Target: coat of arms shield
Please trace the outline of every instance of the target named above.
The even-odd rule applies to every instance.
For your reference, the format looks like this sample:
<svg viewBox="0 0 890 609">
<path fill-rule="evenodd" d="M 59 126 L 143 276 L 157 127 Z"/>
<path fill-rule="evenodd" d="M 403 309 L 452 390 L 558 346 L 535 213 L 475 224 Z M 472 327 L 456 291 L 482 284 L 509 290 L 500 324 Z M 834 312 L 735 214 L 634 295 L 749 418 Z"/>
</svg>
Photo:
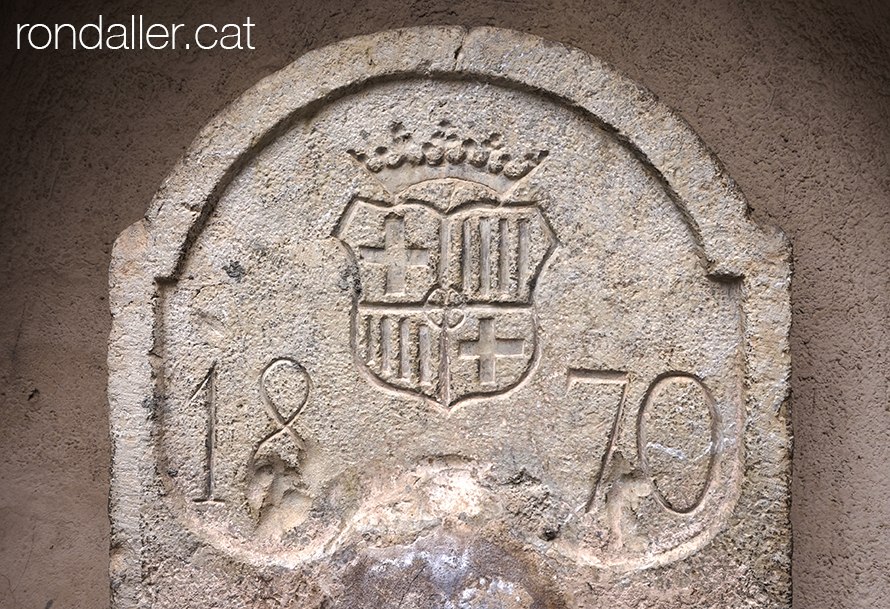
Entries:
<svg viewBox="0 0 890 609">
<path fill-rule="evenodd" d="M 352 317 L 352 342 L 356 363 L 371 380 L 383 388 L 420 395 L 447 409 L 468 398 L 500 394 L 517 386 L 532 370 L 538 354 L 538 330 L 533 300 L 535 281 L 556 244 L 554 233 L 534 201 L 505 204 L 496 188 L 463 178 L 439 177 L 414 183 L 385 201 L 355 199 L 346 210 L 336 235 L 348 247 L 358 269 L 359 282 Z"/>
</svg>

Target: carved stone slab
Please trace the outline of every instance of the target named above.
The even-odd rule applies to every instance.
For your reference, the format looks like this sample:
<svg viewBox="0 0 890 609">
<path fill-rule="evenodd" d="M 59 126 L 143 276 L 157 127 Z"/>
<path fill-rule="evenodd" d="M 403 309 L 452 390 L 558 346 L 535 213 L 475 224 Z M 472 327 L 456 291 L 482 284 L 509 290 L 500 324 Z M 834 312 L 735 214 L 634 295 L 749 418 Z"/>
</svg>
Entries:
<svg viewBox="0 0 890 609">
<path fill-rule="evenodd" d="M 743 196 L 687 125 L 644 89 L 580 50 L 497 29 L 422 28 L 358 38 L 311 53 L 254 87 L 206 127 L 155 197 L 145 219 L 130 227 L 116 242 L 110 280 L 114 321 L 109 350 L 111 423 L 114 442 L 112 582 L 116 607 L 441 607 L 446 608 L 789 607 L 790 585 L 788 374 L 789 248 L 781 233 L 752 225 Z"/>
</svg>

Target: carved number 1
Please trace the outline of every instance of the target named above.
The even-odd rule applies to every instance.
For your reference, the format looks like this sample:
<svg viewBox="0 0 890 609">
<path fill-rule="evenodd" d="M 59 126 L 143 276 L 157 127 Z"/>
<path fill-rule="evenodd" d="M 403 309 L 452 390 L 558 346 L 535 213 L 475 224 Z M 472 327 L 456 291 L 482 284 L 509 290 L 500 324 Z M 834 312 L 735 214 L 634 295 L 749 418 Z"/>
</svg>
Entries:
<svg viewBox="0 0 890 609">
<path fill-rule="evenodd" d="M 189 401 L 190 408 L 202 403 L 207 412 L 206 425 L 204 468 L 204 480 L 202 496 L 192 500 L 196 503 L 211 504 L 225 503 L 215 498 L 215 479 L 214 474 L 215 464 L 217 415 L 215 401 L 217 380 L 216 363 L 209 370 L 207 374 L 201 382 Z"/>
</svg>

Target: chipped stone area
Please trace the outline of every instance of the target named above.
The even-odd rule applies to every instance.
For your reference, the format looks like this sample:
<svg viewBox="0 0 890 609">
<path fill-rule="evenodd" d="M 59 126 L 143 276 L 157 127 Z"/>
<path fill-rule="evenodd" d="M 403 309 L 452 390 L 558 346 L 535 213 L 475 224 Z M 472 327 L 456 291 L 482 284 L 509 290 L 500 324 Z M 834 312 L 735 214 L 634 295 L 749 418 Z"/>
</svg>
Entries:
<svg viewBox="0 0 890 609">
<path fill-rule="evenodd" d="M 740 194 L 691 130 L 640 87 L 583 52 L 517 33 L 494 29 L 426 28 L 369 35 L 317 51 L 261 82 L 207 127 L 156 196 L 149 214 L 118 239 L 111 274 L 113 325 L 109 359 L 114 461 L 112 574 L 116 607 L 174 607 L 181 598 L 214 599 L 218 606 L 369 607 L 789 607 L 790 535 L 787 512 L 790 437 L 787 418 L 789 249 L 781 233 L 752 225 Z"/>
</svg>

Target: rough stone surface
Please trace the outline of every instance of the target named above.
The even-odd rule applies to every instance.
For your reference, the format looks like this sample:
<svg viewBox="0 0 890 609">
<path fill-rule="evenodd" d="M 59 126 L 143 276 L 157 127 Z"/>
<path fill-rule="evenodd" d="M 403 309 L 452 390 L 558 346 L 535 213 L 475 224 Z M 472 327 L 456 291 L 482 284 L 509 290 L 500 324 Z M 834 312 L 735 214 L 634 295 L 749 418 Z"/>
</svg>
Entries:
<svg viewBox="0 0 890 609">
<path fill-rule="evenodd" d="M 126 230 L 114 248 L 111 276 L 110 404 L 113 445 L 111 574 L 115 607 L 180 607 L 183 598 L 230 607 L 268 603 L 299 607 L 437 607 L 790 606 L 789 437 L 787 406 L 790 252 L 781 232 L 756 228 L 739 191 L 687 125 L 643 88 L 581 51 L 515 32 L 491 29 L 425 28 L 378 33 L 317 50 L 258 84 L 209 123 L 156 195 L 146 218 Z"/>
</svg>

